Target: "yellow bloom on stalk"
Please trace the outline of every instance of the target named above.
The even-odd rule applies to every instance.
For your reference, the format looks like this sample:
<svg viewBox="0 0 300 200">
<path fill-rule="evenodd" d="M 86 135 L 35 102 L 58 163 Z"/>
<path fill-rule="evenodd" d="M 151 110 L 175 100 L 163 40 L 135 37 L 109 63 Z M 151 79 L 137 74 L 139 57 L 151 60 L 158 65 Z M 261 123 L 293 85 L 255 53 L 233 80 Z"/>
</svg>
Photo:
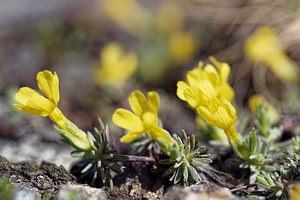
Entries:
<svg viewBox="0 0 300 200">
<path fill-rule="evenodd" d="M 210 57 L 211 62 L 216 66 L 208 64 L 203 67 L 203 63 L 200 61 L 198 67 L 188 72 L 186 76 L 186 82 L 180 80 L 177 84 L 177 96 L 181 99 L 187 102 L 192 107 L 197 110 L 200 115 L 210 124 L 224 130 L 227 136 L 229 141 L 236 143 L 239 136 L 235 129 L 234 124 L 237 120 L 235 108 L 231 105 L 230 101 L 233 99 L 234 93 L 233 89 L 231 87 L 227 82 L 230 71 L 230 66 L 226 63 L 221 63 L 217 61 L 214 57 Z"/>
<path fill-rule="evenodd" d="M 269 26 L 265 26 L 260 28 L 246 40 L 245 47 L 244 47 L 247 57 L 253 61 L 267 65 L 271 69 L 273 73 L 283 81 L 293 82 L 299 80 L 299 70 L 295 63 L 290 59 L 288 57 L 283 50 L 278 37 L 276 30 Z"/>
<path fill-rule="evenodd" d="M 148 28 L 150 21 L 150 17 L 146 10 L 135 0 L 104 0 L 102 5 L 100 6 L 103 6 L 109 17 L 116 23 L 130 33 L 135 35 L 140 36 L 141 32 L 145 32 Z"/>
<path fill-rule="evenodd" d="M 156 92 L 147 92 L 147 100 L 141 92 L 137 90 L 130 94 L 129 98 L 129 102 L 133 112 L 122 108 L 117 109 L 114 113 L 112 117 L 113 122 L 118 126 L 125 129 L 131 131 L 124 136 L 119 140 L 124 143 L 128 143 L 133 141 L 138 138 L 141 134 L 145 133 L 149 133 L 159 144 L 162 142 L 165 144 L 166 148 L 161 146 L 163 151 L 167 154 L 170 150 L 170 144 L 176 143 L 174 139 L 170 135 L 169 133 L 158 126 L 157 118 L 157 114 L 160 101 L 159 96 Z"/>
<path fill-rule="evenodd" d="M 136 72 L 138 62 L 136 54 L 132 52 L 125 53 L 123 47 L 119 43 L 115 42 L 111 42 L 104 47 L 101 52 L 100 57 L 99 65 L 95 69 L 95 79 L 99 85 L 104 86 L 108 85 L 118 87 L 122 86 L 131 75 Z"/>
<path fill-rule="evenodd" d="M 272 124 L 276 124 L 279 120 L 280 117 L 277 111 L 272 105 L 268 103 L 264 97 L 258 94 L 251 96 L 248 103 L 250 108 L 251 112 L 257 115 L 257 110 L 259 105 L 263 103 L 267 110 L 267 115 L 270 117 L 271 121 Z"/>
<path fill-rule="evenodd" d="M 34 90 L 28 87 L 23 87 L 19 89 L 15 96 L 16 101 L 22 105 L 14 104 L 16 108 L 23 112 L 37 116 L 49 116 L 51 120 L 55 122 L 62 130 L 65 130 L 67 135 L 65 135 L 72 143 L 76 147 L 83 150 L 89 150 L 91 147 L 86 134 L 78 128 L 64 116 L 60 110 L 57 106 L 59 101 L 59 80 L 57 75 L 54 71 L 54 74 L 47 70 L 39 72 L 36 77 L 38 86 L 43 93 L 46 97 L 43 96 Z"/>
<path fill-rule="evenodd" d="M 198 67 L 188 72 L 186 76 L 186 81 L 178 81 L 177 86 L 177 96 L 182 100 L 187 102 L 191 107 L 196 108 L 201 105 L 208 105 L 211 98 L 216 97 L 220 98 L 224 98 L 228 101 L 232 100 L 234 96 L 234 92 L 230 85 L 229 85 L 227 81 L 230 73 L 230 66 L 226 63 L 221 63 L 217 61 L 214 57 L 210 57 L 211 62 L 216 66 L 208 64 L 203 67 L 203 62 L 199 62 Z"/>
<path fill-rule="evenodd" d="M 210 124 L 218 127 L 224 130 L 229 140 L 229 141 L 233 141 L 236 142 L 237 140 L 238 134 L 235 129 L 234 124 L 237 120 L 235 108 L 225 99 L 219 100 L 219 99 L 215 97 L 211 99 L 210 100 L 208 104 L 209 105 L 201 106 L 197 107 L 197 110 L 202 117 Z"/>
<path fill-rule="evenodd" d="M 185 62 L 193 57 L 196 51 L 197 47 L 197 43 L 194 38 L 190 33 L 186 32 L 179 31 L 172 34 L 169 39 L 169 48 L 172 58 L 175 62 L 181 63 Z"/>
<path fill-rule="evenodd" d="M 203 133 L 210 136 L 210 138 L 217 141 L 226 146 L 230 146 L 229 145 L 228 141 L 227 136 L 224 131 L 224 130 L 212 125 L 207 123 L 207 121 L 203 119 L 203 118 L 198 115 L 196 117 L 196 122 L 197 126 L 200 130 L 201 135 Z"/>
</svg>

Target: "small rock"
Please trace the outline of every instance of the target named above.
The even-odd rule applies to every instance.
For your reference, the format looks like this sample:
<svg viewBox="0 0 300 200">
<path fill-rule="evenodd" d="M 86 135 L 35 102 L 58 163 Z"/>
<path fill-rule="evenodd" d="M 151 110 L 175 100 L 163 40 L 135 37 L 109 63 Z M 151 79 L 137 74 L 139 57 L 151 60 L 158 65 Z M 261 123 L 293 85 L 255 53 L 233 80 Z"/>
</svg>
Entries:
<svg viewBox="0 0 300 200">
<path fill-rule="evenodd" d="M 59 189 L 59 191 L 57 195 L 58 200 L 80 199 L 89 200 L 107 200 L 108 198 L 108 196 L 105 191 L 99 188 L 93 188 L 86 185 L 79 185 L 67 184 L 65 185 L 61 185 Z"/>
<path fill-rule="evenodd" d="M 35 188 L 31 187 L 31 185 L 27 183 L 21 183 L 16 186 L 14 192 L 14 200 L 34 200 L 38 199 L 36 198 L 41 196 L 39 195 L 38 195 L 38 191 Z"/>
<path fill-rule="evenodd" d="M 28 138 L 21 141 L 22 142 L 0 139 L 0 156 L 6 156 L 4 157 L 12 162 L 32 161 L 40 163 L 45 160 L 54 163 L 58 165 L 63 165 L 67 170 L 72 166 L 72 162 L 77 161 L 69 154 L 73 149 L 66 145 L 57 144 L 38 141 L 34 135 Z"/>
<path fill-rule="evenodd" d="M 218 200 L 238 200 L 238 198 L 233 195 L 229 190 L 228 188 L 223 188 L 211 183 L 199 185 L 194 185 L 187 187 L 182 188 L 184 187 L 175 186 L 173 187 L 165 194 L 163 199 L 168 200 L 197 200 L 201 199 Z"/>
</svg>

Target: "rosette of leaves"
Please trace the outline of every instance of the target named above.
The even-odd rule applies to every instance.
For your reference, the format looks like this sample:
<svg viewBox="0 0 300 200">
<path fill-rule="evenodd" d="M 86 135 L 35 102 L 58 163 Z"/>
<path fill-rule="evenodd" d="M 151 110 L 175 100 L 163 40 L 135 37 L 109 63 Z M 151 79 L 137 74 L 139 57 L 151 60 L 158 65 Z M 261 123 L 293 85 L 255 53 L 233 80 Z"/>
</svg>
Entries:
<svg viewBox="0 0 300 200">
<path fill-rule="evenodd" d="M 293 152 L 285 152 L 288 154 L 283 157 L 282 164 L 280 164 L 280 169 L 276 172 L 272 172 L 268 173 L 263 171 L 257 177 L 257 184 L 267 190 L 265 191 L 270 193 L 269 196 L 271 197 L 275 197 L 283 199 L 286 199 L 287 195 L 287 189 L 290 184 L 296 181 L 300 181 L 300 164 L 297 155 Z"/>
<path fill-rule="evenodd" d="M 257 136 L 255 128 L 253 128 L 250 133 L 249 136 L 247 147 L 248 151 L 248 158 L 243 161 L 239 166 L 241 168 L 249 168 L 251 172 L 250 181 L 250 183 L 254 183 L 256 180 L 257 175 L 263 171 L 272 172 L 277 170 L 277 168 L 273 165 L 273 161 L 278 157 L 282 156 L 283 155 L 279 152 L 277 153 L 273 150 L 271 141 L 267 142 L 268 141 L 264 138 L 260 137 Z"/>
<path fill-rule="evenodd" d="M 180 183 L 184 185 L 190 185 L 195 182 L 202 180 L 197 170 L 197 167 L 201 167 L 212 162 L 212 160 L 208 158 L 211 154 L 207 154 L 207 149 L 203 146 L 196 148 L 195 136 L 187 137 L 186 133 L 183 130 L 182 132 L 183 141 L 178 135 L 173 135 L 173 138 L 177 141 L 178 146 L 175 144 L 171 146 L 170 155 L 169 159 L 160 160 L 158 164 L 170 165 L 170 167 L 163 173 L 163 177 L 171 175 L 170 180 L 175 184 Z"/>
<path fill-rule="evenodd" d="M 109 133 L 108 126 L 104 126 L 102 121 L 99 117 L 99 121 L 101 128 L 100 132 L 95 126 L 94 130 L 94 134 L 88 131 L 88 139 L 92 147 L 91 151 L 85 151 L 78 149 L 70 153 L 74 157 L 79 157 L 83 159 L 84 166 L 78 179 L 81 180 L 85 180 L 88 184 L 92 185 L 99 184 L 98 180 L 103 184 L 108 184 L 112 187 L 113 186 L 112 177 L 112 171 L 119 173 L 123 172 L 124 167 L 117 162 L 121 161 L 125 161 L 129 159 L 128 156 L 117 154 L 113 151 L 113 148 L 109 144 L 108 139 Z M 59 132 L 63 132 L 63 130 L 56 126 L 55 129 Z"/>
<path fill-rule="evenodd" d="M 262 186 L 260 187 L 266 188 L 266 192 L 269 192 L 269 197 L 273 196 L 279 197 L 283 195 L 284 194 L 284 190 L 285 188 L 283 183 L 282 182 L 281 178 L 278 173 L 268 173 L 264 171 L 262 173 L 257 175 L 257 185 Z"/>
</svg>

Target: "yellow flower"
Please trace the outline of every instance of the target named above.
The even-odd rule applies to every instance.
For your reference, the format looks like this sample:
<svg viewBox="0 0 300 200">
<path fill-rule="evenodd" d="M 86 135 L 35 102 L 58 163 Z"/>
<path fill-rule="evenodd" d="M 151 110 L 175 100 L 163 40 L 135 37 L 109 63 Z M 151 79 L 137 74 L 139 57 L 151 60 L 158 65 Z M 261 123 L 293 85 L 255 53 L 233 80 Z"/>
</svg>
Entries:
<svg viewBox="0 0 300 200">
<path fill-rule="evenodd" d="M 197 45 L 197 43 L 192 35 L 186 32 L 179 31 L 172 34 L 169 39 L 169 48 L 172 58 L 175 62 L 182 63 L 187 61 L 193 57 L 196 51 Z"/>
<path fill-rule="evenodd" d="M 167 32 L 167 33 L 179 30 L 182 27 L 184 19 L 184 14 L 179 4 L 177 4 L 174 2 L 166 1 L 159 7 L 156 20 L 157 25 L 158 29 L 162 31 L 163 32 Z"/>
<path fill-rule="evenodd" d="M 224 131 L 224 130 L 212 125 L 208 124 L 203 118 L 198 115 L 196 117 L 196 122 L 198 129 L 199 127 L 200 133 L 200 134 L 204 134 L 208 136 L 212 139 L 215 140 L 216 140 L 221 143 L 221 144 L 225 146 L 229 146 L 229 145 L 228 141 L 227 136 Z"/>
<path fill-rule="evenodd" d="M 140 37 L 141 33 L 141 32 L 145 32 L 148 28 L 151 19 L 149 15 L 145 9 L 135 0 L 104 0 L 102 5 L 101 3 L 101 7 L 103 6 L 109 17 L 116 23 L 130 33 Z"/>
<path fill-rule="evenodd" d="M 290 59 L 287 56 L 284 52 L 281 45 L 276 32 L 273 28 L 268 26 L 265 26 L 260 28 L 252 35 L 246 41 L 244 49 L 246 54 L 248 58 L 255 62 L 261 63 L 269 66 L 273 73 L 283 81 L 299 81 L 299 70 L 295 63 Z"/>
<path fill-rule="evenodd" d="M 113 122 L 118 126 L 125 129 L 131 131 L 124 136 L 119 140 L 124 143 L 128 143 L 133 141 L 138 138 L 141 134 L 146 133 L 151 134 L 154 139 L 159 143 L 162 141 L 166 144 L 167 148 L 161 146 L 163 151 L 167 154 L 170 150 L 169 148 L 170 144 L 176 143 L 174 139 L 170 135 L 168 132 L 160 128 L 157 123 L 157 113 L 160 101 L 159 96 L 156 92 L 147 92 L 147 100 L 141 92 L 137 90 L 130 94 L 129 98 L 129 102 L 133 112 L 127 110 L 122 108 L 117 109 L 114 113 L 112 117 Z"/>
<path fill-rule="evenodd" d="M 271 121 L 272 124 L 276 124 L 279 120 L 279 115 L 276 109 L 266 101 L 264 97 L 258 94 L 251 96 L 248 103 L 249 103 L 249 107 L 252 112 L 253 113 L 257 115 L 257 109 L 259 105 L 263 103 L 263 104 L 267 109 L 267 115 L 270 117 Z"/>
<path fill-rule="evenodd" d="M 189 103 L 194 109 L 201 105 L 208 105 L 211 98 L 216 97 L 220 98 L 224 98 L 228 101 L 233 100 L 234 92 L 230 85 L 227 82 L 230 71 L 230 66 L 226 63 L 222 63 L 218 62 L 215 58 L 211 57 L 209 58 L 215 66 L 209 64 L 205 65 L 202 70 L 203 62 L 199 62 L 198 67 L 188 72 L 186 76 L 186 82 L 180 80 L 177 84 L 177 96 L 181 99 Z"/>
<path fill-rule="evenodd" d="M 63 130 L 65 130 L 67 135 L 65 137 L 69 138 L 70 142 L 76 147 L 83 150 L 89 150 L 91 147 L 86 134 L 78 128 L 64 116 L 60 110 L 57 106 L 59 101 L 59 80 L 57 75 L 54 71 L 54 74 L 47 70 L 39 72 L 36 77 L 39 88 L 44 93 L 46 97 L 43 96 L 34 90 L 28 87 L 23 87 L 16 93 L 15 98 L 17 102 L 22 105 L 14 104 L 15 107 L 23 112 L 37 116 L 48 116 Z M 73 130 L 77 130 L 76 133 L 70 134 Z M 69 128 L 72 127 L 72 130 Z"/>
<path fill-rule="evenodd" d="M 299 200 L 300 192 L 300 182 L 296 182 L 296 183 L 292 185 L 293 186 L 288 189 L 289 199 L 292 200 Z"/>
<path fill-rule="evenodd" d="M 236 142 L 238 135 L 238 134 L 235 129 L 234 124 L 237 120 L 235 108 L 225 99 L 219 100 L 219 99 L 215 97 L 210 100 L 208 105 L 204 106 L 200 106 L 196 109 L 206 121 L 210 124 L 218 127 L 224 130 L 224 131 L 227 135 L 229 141 L 233 141 Z"/>
<path fill-rule="evenodd" d="M 99 65 L 95 69 L 95 80 L 101 85 L 108 85 L 118 87 L 122 86 L 129 77 L 136 71 L 137 67 L 137 57 L 134 52 L 125 53 L 123 47 L 119 43 L 115 42 L 111 42 L 105 46 L 101 52 Z"/>
</svg>

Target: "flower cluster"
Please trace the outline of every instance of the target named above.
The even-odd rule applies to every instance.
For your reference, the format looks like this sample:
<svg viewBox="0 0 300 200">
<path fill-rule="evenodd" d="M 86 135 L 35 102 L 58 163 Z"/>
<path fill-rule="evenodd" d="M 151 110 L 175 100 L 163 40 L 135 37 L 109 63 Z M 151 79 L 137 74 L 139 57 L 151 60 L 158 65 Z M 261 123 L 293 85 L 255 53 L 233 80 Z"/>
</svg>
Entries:
<svg viewBox="0 0 300 200">
<path fill-rule="evenodd" d="M 269 66 L 273 73 L 282 80 L 290 82 L 299 80 L 299 72 L 298 68 L 294 62 L 290 59 L 287 56 L 284 52 L 276 32 L 273 28 L 268 26 L 265 26 L 260 28 L 252 35 L 248 38 L 245 44 L 245 52 L 248 58 L 255 62 L 261 63 Z"/>
<path fill-rule="evenodd" d="M 54 74 L 47 70 L 39 72 L 36 77 L 39 89 L 44 93 L 46 97 L 43 96 L 36 91 L 28 87 L 23 87 L 16 93 L 15 98 L 17 102 L 21 104 L 13 104 L 16 108 L 24 112 L 37 116 L 47 116 L 58 125 L 60 129 L 64 130 L 62 136 L 77 149 L 88 151 L 91 149 L 91 146 L 86 133 L 81 130 L 74 124 L 66 118 L 58 107 L 59 97 L 59 80 L 57 75 L 54 71 Z"/>
<path fill-rule="evenodd" d="M 95 81 L 101 86 L 106 86 L 121 87 L 130 76 L 136 71 L 138 62 L 136 54 L 132 52 L 125 53 L 123 47 L 119 43 L 115 42 L 111 42 L 104 47 L 101 52 L 100 56 L 100 60 L 98 64 L 95 69 Z"/>
<path fill-rule="evenodd" d="M 179 81 L 177 84 L 177 96 L 182 100 L 186 101 L 192 108 L 196 109 L 203 118 L 210 124 L 218 127 L 224 130 L 230 142 L 231 141 L 236 142 L 238 135 L 234 127 L 234 124 L 237 118 L 235 114 L 235 109 L 230 102 L 233 98 L 234 92 L 230 85 L 227 82 L 230 71 L 230 66 L 226 63 L 222 63 L 218 62 L 215 58 L 211 57 L 210 58 L 211 61 L 215 66 L 208 64 L 203 67 L 203 62 L 199 62 L 198 67 L 188 72 L 186 76 L 186 81 Z"/>
<path fill-rule="evenodd" d="M 157 114 L 160 101 L 159 96 L 156 92 L 147 92 L 147 100 L 145 97 L 140 91 L 135 91 L 129 95 L 129 102 L 133 112 L 122 108 L 117 109 L 114 113 L 112 117 L 113 122 L 120 127 L 131 131 L 124 136 L 119 140 L 124 143 L 128 143 L 133 141 L 138 138 L 141 134 L 145 133 L 149 133 L 158 143 L 164 152 L 168 154 L 170 151 L 170 146 L 177 143 L 175 141 L 167 131 L 158 126 L 158 121 Z"/>
</svg>

